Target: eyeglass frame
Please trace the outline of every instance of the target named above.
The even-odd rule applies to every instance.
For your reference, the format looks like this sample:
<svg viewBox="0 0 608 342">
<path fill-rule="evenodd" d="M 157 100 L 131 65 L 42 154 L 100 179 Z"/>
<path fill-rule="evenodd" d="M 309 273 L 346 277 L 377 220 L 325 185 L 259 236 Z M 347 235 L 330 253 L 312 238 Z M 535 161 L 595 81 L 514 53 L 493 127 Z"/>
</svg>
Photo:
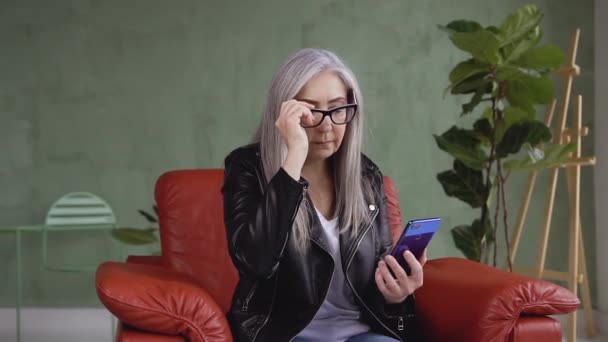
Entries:
<svg viewBox="0 0 608 342">
<path fill-rule="evenodd" d="M 336 125 L 343 125 L 347 124 L 352 121 L 357 113 L 358 107 L 358 103 L 352 103 L 332 108 L 327 110 L 319 109 L 310 109 L 311 112 L 317 112 L 323 115 L 320 121 L 315 125 L 307 125 L 299 124 L 304 128 L 313 128 L 318 126 L 322 124 L 326 117 L 329 116 L 332 123 Z M 343 109 L 347 109 L 351 107 L 354 111 L 352 117 L 347 121 L 342 123 L 338 123 L 334 121 L 333 117 L 333 113 L 339 110 Z"/>
</svg>

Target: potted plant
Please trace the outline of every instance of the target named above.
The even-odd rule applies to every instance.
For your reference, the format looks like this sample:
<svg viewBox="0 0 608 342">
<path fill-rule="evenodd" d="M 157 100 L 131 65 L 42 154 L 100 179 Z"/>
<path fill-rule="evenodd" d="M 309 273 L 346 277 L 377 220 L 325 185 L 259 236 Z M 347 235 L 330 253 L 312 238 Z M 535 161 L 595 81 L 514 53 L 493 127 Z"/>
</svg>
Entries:
<svg viewBox="0 0 608 342">
<path fill-rule="evenodd" d="M 536 106 L 548 104 L 553 98 L 553 84 L 550 76 L 563 64 L 563 54 L 558 46 L 551 44 L 539 45 L 543 34 L 540 25 L 543 15 L 535 5 L 525 5 L 506 17 L 500 26 L 483 26 L 477 22 L 469 20 L 457 20 L 439 28 L 447 33 L 454 46 L 468 54 L 467 58 L 456 65 L 449 74 L 449 85 L 445 91 L 453 95 L 468 97 L 468 102 L 462 105 L 460 115 L 479 115 L 470 128 L 453 126 L 443 133 L 434 137 L 438 147 L 454 158 L 452 169 L 438 173 L 437 178 L 447 195 L 458 199 L 479 210 L 479 216 L 472 223 L 456 226 L 451 231 L 456 247 L 469 259 L 489 263 L 491 250 L 493 250 L 493 266 L 497 264 L 497 249 L 496 238 L 501 217 L 507 252 L 510 250 L 505 194 L 506 183 L 512 171 L 537 169 L 553 167 L 566 159 L 573 149 L 573 144 L 563 145 L 550 143 L 552 136 L 551 130 L 539 118 Z M 511 270 L 510 255 L 507 259 Z"/>
<path fill-rule="evenodd" d="M 146 228 L 121 227 L 113 229 L 111 232 L 112 237 L 128 245 L 146 245 L 158 243 L 157 231 L 158 233 L 158 227 L 154 226 L 159 223 L 158 214 L 158 208 L 154 204 L 152 213 L 144 210 L 139 209 L 138 213 L 144 217 L 151 226 Z"/>
</svg>

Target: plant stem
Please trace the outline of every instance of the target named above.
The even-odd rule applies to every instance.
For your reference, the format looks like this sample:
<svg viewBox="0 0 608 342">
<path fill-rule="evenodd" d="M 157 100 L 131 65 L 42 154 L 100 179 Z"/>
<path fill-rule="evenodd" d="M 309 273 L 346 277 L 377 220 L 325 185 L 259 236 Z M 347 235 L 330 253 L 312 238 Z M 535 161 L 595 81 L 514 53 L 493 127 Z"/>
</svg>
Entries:
<svg viewBox="0 0 608 342">
<path fill-rule="evenodd" d="M 503 210 L 503 226 L 505 237 L 505 241 L 507 253 L 507 261 L 510 273 L 512 271 L 512 267 L 511 256 L 509 235 L 508 226 L 508 212 L 504 187 L 501 187 L 502 191 L 501 192 L 501 198 Z M 503 185 L 507 178 L 503 176 L 502 162 L 500 159 L 497 164 L 497 169 L 498 175 L 501 179 Z"/>
<path fill-rule="evenodd" d="M 491 137 L 491 146 L 489 158 L 486 168 L 486 172 L 485 187 L 487 190 L 485 196 L 484 203 L 482 207 L 481 224 L 483 231 L 483 235 L 484 237 L 481 243 L 481 249 L 480 254 L 485 254 L 487 264 L 487 255 L 489 254 L 485 253 L 488 241 L 487 233 L 486 228 L 486 221 L 488 221 L 488 209 L 487 205 L 489 197 L 491 193 L 492 184 L 490 180 L 492 168 L 495 160 L 496 138 L 496 131 L 495 129 Z M 496 99 L 492 97 L 492 105 L 493 119 L 495 119 L 496 107 Z"/>
<path fill-rule="evenodd" d="M 492 112 L 493 124 L 495 128 L 493 132 L 492 142 L 493 152 L 491 156 L 493 161 L 496 161 L 496 203 L 494 217 L 493 235 L 494 239 L 493 252 L 493 266 L 496 267 L 498 263 L 497 260 L 498 248 L 497 241 L 499 224 L 498 217 L 502 206 L 503 214 L 505 211 L 504 202 L 501 196 L 504 196 L 504 187 L 505 179 L 502 174 L 502 158 L 498 158 L 495 154 L 494 146 L 497 144 L 496 139 L 496 128 L 500 123 L 504 121 L 504 113 L 502 108 L 498 108 L 497 103 L 505 98 L 504 89 L 504 84 L 501 82 L 497 82 L 498 90 L 497 88 L 497 93 L 492 103 Z M 496 75 L 493 70 L 493 76 L 496 80 Z M 505 235 L 507 230 L 505 226 Z"/>
<path fill-rule="evenodd" d="M 496 241 L 498 226 L 498 217 L 501 203 L 500 198 L 500 194 L 502 190 L 502 184 L 499 173 L 500 162 L 498 159 L 497 164 L 497 174 L 495 178 L 497 186 L 496 195 L 496 203 L 494 217 L 494 228 L 493 226 L 494 236 L 495 240 L 493 248 L 493 266 L 496 267 L 497 265 L 497 245 Z"/>
</svg>

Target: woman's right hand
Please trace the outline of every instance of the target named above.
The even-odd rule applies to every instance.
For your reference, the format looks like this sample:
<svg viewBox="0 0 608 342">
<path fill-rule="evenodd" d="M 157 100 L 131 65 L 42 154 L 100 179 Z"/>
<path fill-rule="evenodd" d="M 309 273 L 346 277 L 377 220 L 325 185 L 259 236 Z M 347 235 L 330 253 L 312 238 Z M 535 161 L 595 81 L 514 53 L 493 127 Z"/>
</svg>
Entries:
<svg viewBox="0 0 608 342">
<path fill-rule="evenodd" d="M 308 146 L 308 139 L 305 130 L 300 124 L 301 122 L 308 123 L 312 123 L 312 114 L 310 110 L 315 107 L 309 103 L 292 99 L 282 103 L 279 116 L 275 123 L 275 125 L 279 131 L 282 137 L 285 141 L 289 150 L 296 151 L 303 151 L 307 154 Z"/>
<path fill-rule="evenodd" d="M 288 149 L 287 157 L 283 165 L 284 169 L 296 180 L 300 178 L 301 169 L 308 154 L 308 138 L 305 130 L 300 123 L 308 124 L 312 124 L 312 114 L 311 110 L 315 107 L 309 103 L 292 99 L 282 103 L 279 116 L 275 124 L 286 144 Z"/>
</svg>

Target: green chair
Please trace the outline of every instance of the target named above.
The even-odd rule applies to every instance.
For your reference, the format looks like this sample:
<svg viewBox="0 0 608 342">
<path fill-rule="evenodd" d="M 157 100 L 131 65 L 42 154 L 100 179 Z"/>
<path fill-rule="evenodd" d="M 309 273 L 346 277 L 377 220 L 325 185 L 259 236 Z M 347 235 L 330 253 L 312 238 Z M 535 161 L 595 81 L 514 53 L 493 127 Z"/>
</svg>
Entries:
<svg viewBox="0 0 608 342">
<path fill-rule="evenodd" d="M 73 192 L 60 197 L 50 208 L 47 214 L 44 225 L 22 226 L 14 228 L 16 235 L 17 261 L 17 306 L 16 310 L 17 320 L 17 342 L 19 342 L 21 337 L 20 326 L 20 315 L 22 291 L 21 232 L 42 232 L 42 269 L 50 271 L 76 273 L 94 273 L 99 265 L 77 266 L 49 262 L 49 235 L 55 232 L 78 231 L 107 231 L 117 228 L 117 222 L 113 211 L 107 202 L 98 196 L 88 192 Z M 115 317 L 111 315 L 112 340 L 116 324 Z"/>
<path fill-rule="evenodd" d="M 47 214 L 45 222 L 42 232 L 42 265 L 45 270 L 60 272 L 95 273 L 99 265 L 92 265 L 80 267 L 58 264 L 53 264 L 49 263 L 48 254 L 48 235 L 50 232 L 65 231 L 82 231 L 109 230 L 117 228 L 117 221 L 113 211 L 109 204 L 99 196 L 88 192 L 73 192 L 65 195 L 60 198 L 52 205 Z M 115 330 L 116 322 L 114 316 L 110 313 L 111 321 L 111 338 L 113 341 L 113 334 Z"/>
<path fill-rule="evenodd" d="M 49 233 L 61 231 L 83 231 L 106 230 L 117 228 L 117 221 L 112 209 L 107 202 L 98 196 L 88 192 L 73 192 L 65 195 L 58 199 L 49 209 L 42 231 L 42 262 L 43 268 L 50 271 L 67 272 L 85 272 L 94 273 L 99 265 L 94 265 L 79 267 L 71 266 L 63 264 L 53 264 L 49 262 L 48 253 L 48 239 Z"/>
</svg>

